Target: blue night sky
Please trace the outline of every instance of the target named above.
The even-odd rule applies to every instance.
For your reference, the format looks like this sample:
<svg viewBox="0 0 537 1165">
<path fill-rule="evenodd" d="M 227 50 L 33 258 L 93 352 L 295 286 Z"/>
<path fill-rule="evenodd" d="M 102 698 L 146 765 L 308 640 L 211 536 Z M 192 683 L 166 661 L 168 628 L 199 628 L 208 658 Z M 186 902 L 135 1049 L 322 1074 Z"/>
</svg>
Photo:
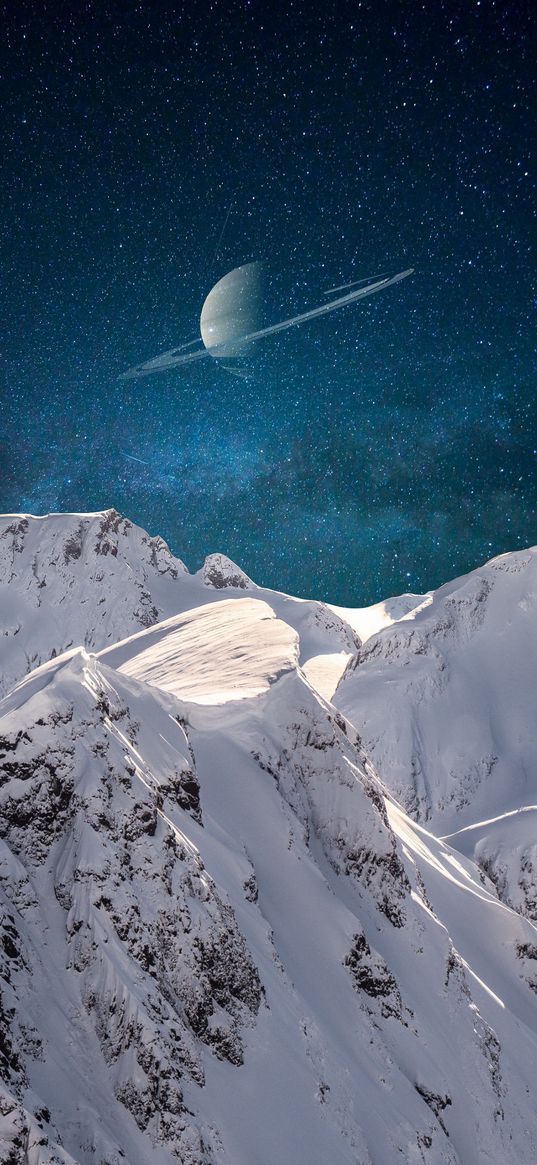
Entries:
<svg viewBox="0 0 537 1165">
<path fill-rule="evenodd" d="M 362 605 L 405 590 L 427 590 L 501 552 L 536 542 L 535 283 L 533 245 L 535 230 L 535 27 L 531 3 L 470 0 L 456 2 L 246 3 L 87 2 L 82 5 L 44 1 L 38 5 L 2 3 L 3 144 L 0 227 L 3 239 L 0 465 L 0 510 L 34 512 L 115 508 L 167 542 L 192 570 L 213 550 L 228 554 L 259 583 L 348 605 Z M 118 380 L 121 371 L 199 335 L 199 312 L 210 287 L 231 268 L 257 259 L 270 260 L 270 293 L 281 319 L 322 303 L 326 289 L 365 276 L 415 267 L 415 275 L 375 296 L 257 344 L 250 355 L 248 378 L 236 378 L 211 359 L 140 380 Z"/>
</svg>

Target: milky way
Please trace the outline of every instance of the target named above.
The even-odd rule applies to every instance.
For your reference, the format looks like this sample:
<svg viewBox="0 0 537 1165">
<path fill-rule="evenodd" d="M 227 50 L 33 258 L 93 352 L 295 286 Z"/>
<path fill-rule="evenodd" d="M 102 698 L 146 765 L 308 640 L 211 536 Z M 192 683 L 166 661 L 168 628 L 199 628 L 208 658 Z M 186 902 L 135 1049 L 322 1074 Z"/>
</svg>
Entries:
<svg viewBox="0 0 537 1165">
<path fill-rule="evenodd" d="M 0 510 L 93 510 L 113 506 L 166 540 L 193 569 L 209 551 L 223 550 L 260 583 L 356 606 L 402 590 L 425 590 L 499 552 L 536 541 L 535 287 L 531 253 L 535 226 L 533 20 L 529 3 L 469 3 L 293 5 L 287 13 L 254 1 L 243 4 L 184 5 L 91 3 L 84 14 L 6 6 L 3 57 L 5 139 L 1 181 L 3 376 Z M 311 289 L 335 288 L 375 272 L 416 268 L 403 286 L 262 344 L 247 380 L 231 377 L 210 361 L 139 381 L 118 381 L 119 372 L 187 339 L 209 287 L 234 266 L 264 258 L 277 274 L 274 295 L 293 315 L 311 300 Z"/>
</svg>

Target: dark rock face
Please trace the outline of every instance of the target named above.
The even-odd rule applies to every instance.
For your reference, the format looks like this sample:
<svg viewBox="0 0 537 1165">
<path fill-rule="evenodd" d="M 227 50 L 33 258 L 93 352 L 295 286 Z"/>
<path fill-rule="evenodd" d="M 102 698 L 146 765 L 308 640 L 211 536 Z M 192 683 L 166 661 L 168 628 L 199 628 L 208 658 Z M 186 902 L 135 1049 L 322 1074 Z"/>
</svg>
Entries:
<svg viewBox="0 0 537 1165">
<path fill-rule="evenodd" d="M 352 976 L 357 991 L 362 992 L 372 1000 L 378 1000 L 381 1015 L 385 1018 L 395 1018 L 406 1025 L 402 1000 L 395 978 L 380 956 L 372 951 L 364 935 L 357 934 L 345 962 Z"/>
<path fill-rule="evenodd" d="M 51 730 L 68 728 L 72 721 L 73 709 L 68 706 L 58 714 L 54 714 L 34 725 L 33 734 L 27 731 L 18 734 L 14 741 L 4 738 L 0 746 L 0 837 L 7 839 L 16 852 L 25 846 L 29 833 L 33 838 L 33 859 L 38 863 L 44 861 L 52 842 L 64 829 L 69 818 L 73 786 L 72 768 L 74 745 L 70 731 L 66 740 L 51 742 L 50 735 Z"/>
<path fill-rule="evenodd" d="M 219 589 L 229 588 L 246 589 L 254 586 L 252 580 L 234 563 L 223 554 L 211 554 L 206 559 L 201 574 L 206 585 Z"/>
<path fill-rule="evenodd" d="M 112 509 L 105 513 L 101 521 L 97 532 L 94 549 L 96 554 L 105 556 L 111 554 L 116 558 L 118 553 L 117 534 L 125 535 L 132 527 L 132 524 L 125 519 L 122 519 L 120 514 L 116 511 Z"/>
<path fill-rule="evenodd" d="M 89 520 L 82 520 L 76 529 L 66 537 L 63 547 L 63 558 L 65 565 L 75 562 L 81 558 L 84 546 L 85 539 L 89 526 Z"/>
<path fill-rule="evenodd" d="M 318 835 L 334 870 L 354 878 L 372 895 L 377 907 L 394 927 L 399 928 L 405 924 L 405 903 L 411 887 L 398 851 L 396 840 L 388 824 L 382 789 L 378 777 L 361 748 L 359 739 L 344 719 L 332 710 L 317 708 L 313 702 L 310 707 L 295 708 L 295 717 L 290 723 L 282 707 L 282 736 L 286 745 L 273 753 L 269 748 L 254 755 L 259 764 L 271 773 L 281 793 L 301 822 L 307 834 L 311 829 Z M 339 804 L 337 814 L 332 809 L 332 798 Z"/>
<path fill-rule="evenodd" d="M 440 1095 L 421 1084 L 415 1084 L 416 1090 L 434 1114 L 440 1126 L 445 1134 L 448 1135 L 446 1127 L 442 1118 L 442 1114 L 446 1108 L 452 1105 L 452 1099 L 447 1095 Z"/>
</svg>

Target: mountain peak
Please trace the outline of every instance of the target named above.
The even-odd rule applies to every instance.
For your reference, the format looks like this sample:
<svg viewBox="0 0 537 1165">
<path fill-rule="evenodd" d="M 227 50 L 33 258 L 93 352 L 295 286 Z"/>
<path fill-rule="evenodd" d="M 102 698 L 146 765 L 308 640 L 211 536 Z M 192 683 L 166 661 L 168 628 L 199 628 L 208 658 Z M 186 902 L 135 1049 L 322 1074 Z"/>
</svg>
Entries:
<svg viewBox="0 0 537 1165">
<path fill-rule="evenodd" d="M 205 585 L 218 589 L 231 587 L 237 589 L 245 589 L 255 587 L 253 581 L 230 559 L 222 553 L 212 553 L 206 557 L 200 573 Z"/>
</svg>

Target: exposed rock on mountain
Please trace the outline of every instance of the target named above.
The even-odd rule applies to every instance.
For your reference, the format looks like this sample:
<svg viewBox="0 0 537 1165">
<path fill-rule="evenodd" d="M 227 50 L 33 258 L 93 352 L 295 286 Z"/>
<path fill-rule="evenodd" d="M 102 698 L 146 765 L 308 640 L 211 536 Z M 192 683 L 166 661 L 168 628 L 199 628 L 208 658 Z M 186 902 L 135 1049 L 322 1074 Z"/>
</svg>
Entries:
<svg viewBox="0 0 537 1165">
<path fill-rule="evenodd" d="M 239 567 L 223 554 L 211 554 L 205 560 L 201 573 L 204 583 L 217 589 L 231 587 L 237 589 L 251 588 L 255 585 Z"/>
</svg>

